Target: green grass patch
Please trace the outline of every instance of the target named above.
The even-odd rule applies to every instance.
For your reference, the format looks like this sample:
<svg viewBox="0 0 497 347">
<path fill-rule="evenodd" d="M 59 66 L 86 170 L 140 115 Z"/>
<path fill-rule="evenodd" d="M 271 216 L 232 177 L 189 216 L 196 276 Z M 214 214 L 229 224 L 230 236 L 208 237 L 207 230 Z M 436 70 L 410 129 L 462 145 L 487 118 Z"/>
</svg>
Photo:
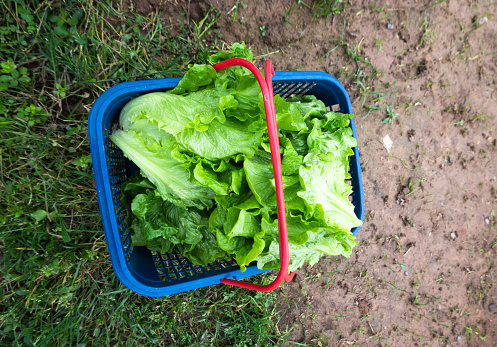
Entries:
<svg viewBox="0 0 497 347">
<path fill-rule="evenodd" d="M 159 11 L 143 16 L 114 3 L 83 0 L 41 2 L 5 1 L 1 3 L 0 34 L 0 257 L 0 345 L 50 346 L 117 345 L 155 344 L 160 346 L 219 345 L 276 345 L 282 336 L 277 329 L 276 293 L 265 294 L 219 285 L 158 299 L 141 297 L 121 285 L 112 270 L 102 228 L 91 168 L 87 130 L 88 114 L 95 99 L 110 87 L 120 82 L 139 79 L 181 76 L 190 62 L 205 63 L 217 42 L 218 35 L 212 27 L 220 15 L 212 9 L 201 21 L 163 17 Z M 272 276 L 266 274 L 252 279 L 259 283 L 268 283 Z"/>
</svg>

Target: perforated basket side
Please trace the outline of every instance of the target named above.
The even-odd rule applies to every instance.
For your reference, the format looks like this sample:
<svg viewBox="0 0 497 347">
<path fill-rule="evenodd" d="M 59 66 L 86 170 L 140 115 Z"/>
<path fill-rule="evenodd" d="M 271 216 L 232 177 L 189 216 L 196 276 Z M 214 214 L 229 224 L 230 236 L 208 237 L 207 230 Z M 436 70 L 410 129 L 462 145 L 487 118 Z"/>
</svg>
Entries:
<svg viewBox="0 0 497 347">
<path fill-rule="evenodd" d="M 293 95 L 304 95 L 309 94 L 312 88 L 316 86 L 316 83 L 309 82 L 305 83 L 293 83 L 279 83 L 273 84 L 273 95 L 279 95 L 283 98 L 287 98 Z"/>
<path fill-rule="evenodd" d="M 234 259 L 227 261 L 218 260 L 209 264 L 208 266 L 193 265 L 188 259 L 181 254 L 176 252 L 171 252 L 162 254 L 158 253 L 153 254 L 153 259 L 158 275 L 162 281 L 173 282 L 179 282 L 184 279 L 197 277 L 200 278 L 208 276 L 213 273 L 228 269 L 237 269 L 239 266 Z"/>
<path fill-rule="evenodd" d="M 129 261 L 131 253 L 133 252 L 133 247 L 130 230 L 125 222 L 127 212 L 123 203 L 121 202 L 122 194 L 121 185 L 127 180 L 128 176 L 126 170 L 126 159 L 121 149 L 116 146 L 109 137 L 110 133 L 109 129 L 104 129 L 104 142 L 105 154 L 112 196 L 112 200 L 117 221 L 119 235 L 126 260 Z"/>
</svg>

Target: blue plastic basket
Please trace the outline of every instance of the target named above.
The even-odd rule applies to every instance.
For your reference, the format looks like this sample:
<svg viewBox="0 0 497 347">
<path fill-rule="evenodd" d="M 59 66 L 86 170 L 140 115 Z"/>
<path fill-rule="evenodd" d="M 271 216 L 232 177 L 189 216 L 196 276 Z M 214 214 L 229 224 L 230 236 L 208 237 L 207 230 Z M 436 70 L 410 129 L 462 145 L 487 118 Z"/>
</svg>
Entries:
<svg viewBox="0 0 497 347">
<path fill-rule="evenodd" d="M 160 79 L 121 83 L 104 92 L 96 101 L 89 115 L 88 129 L 96 187 L 101 215 L 111 261 L 115 272 L 122 283 L 135 292 L 145 296 L 160 297 L 220 283 L 221 278 L 241 279 L 267 271 L 257 269 L 256 264 L 252 264 L 242 273 L 235 260 L 214 262 L 205 267 L 194 265 L 185 257 L 178 253 L 154 254 L 144 247 L 133 247 L 130 232 L 124 221 L 126 214 L 126 209 L 120 201 L 121 195 L 121 184 L 137 170 L 136 166 L 125 157 L 122 152 L 110 139 L 112 124 L 118 119 L 121 109 L 133 97 L 151 92 L 164 91 L 174 88 L 181 78 Z M 340 105 L 340 112 L 352 114 L 352 109 L 349 97 L 342 84 L 329 74 L 318 72 L 278 72 L 273 79 L 274 94 L 286 97 L 295 94 L 313 94 L 328 106 Z M 364 220 L 364 201 L 358 147 L 354 147 L 354 155 L 350 159 L 349 171 L 352 177 L 351 182 L 353 188 L 352 201 L 355 206 L 355 212 L 360 220 Z M 353 118 L 350 125 L 356 138 L 355 126 Z M 359 226 L 351 230 L 354 235 L 358 232 Z"/>
</svg>

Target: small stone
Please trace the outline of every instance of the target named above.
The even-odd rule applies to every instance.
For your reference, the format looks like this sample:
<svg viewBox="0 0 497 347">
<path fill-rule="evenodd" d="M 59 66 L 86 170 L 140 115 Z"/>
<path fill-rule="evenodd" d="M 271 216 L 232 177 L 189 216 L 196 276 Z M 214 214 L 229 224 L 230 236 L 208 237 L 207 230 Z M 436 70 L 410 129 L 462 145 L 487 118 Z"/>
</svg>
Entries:
<svg viewBox="0 0 497 347">
<path fill-rule="evenodd" d="M 485 222 L 488 226 L 490 223 L 490 221 L 488 217 L 486 219 L 485 217 Z"/>
<path fill-rule="evenodd" d="M 453 231 L 450 235 L 451 239 L 455 240 L 457 236 L 458 235 L 454 232 Z"/>
<path fill-rule="evenodd" d="M 431 262 L 431 264 L 430 262 L 428 266 L 431 268 L 433 268 L 437 266 L 437 263 L 433 262 Z"/>
<path fill-rule="evenodd" d="M 485 16 L 479 20 L 478 24 L 481 25 L 482 25 L 488 21 L 488 18 Z"/>
<path fill-rule="evenodd" d="M 408 276 L 408 272 L 406 270 L 404 273 L 405 276 Z"/>
<path fill-rule="evenodd" d="M 388 29 L 391 30 L 392 30 L 394 26 L 393 27 L 393 23 L 388 23 L 387 26 Z M 486 18 L 485 16 L 484 18 Z"/>
<path fill-rule="evenodd" d="M 490 303 L 492 304 L 488 305 L 488 310 L 491 312 L 495 312 L 496 308 L 496 304 L 494 303 Z"/>
<path fill-rule="evenodd" d="M 457 341 L 460 342 L 462 341 L 462 336 L 460 335 L 458 336 L 457 337 Z"/>
<path fill-rule="evenodd" d="M 389 154 L 393 146 L 393 142 L 391 138 L 390 138 L 388 134 L 382 139 L 383 144 Z"/>
<path fill-rule="evenodd" d="M 330 67 L 334 66 L 335 64 L 335 62 L 334 61 L 330 59 L 329 66 Z"/>
<path fill-rule="evenodd" d="M 330 334 L 331 332 L 331 330 L 329 329 L 325 331 L 326 334 Z"/>
</svg>

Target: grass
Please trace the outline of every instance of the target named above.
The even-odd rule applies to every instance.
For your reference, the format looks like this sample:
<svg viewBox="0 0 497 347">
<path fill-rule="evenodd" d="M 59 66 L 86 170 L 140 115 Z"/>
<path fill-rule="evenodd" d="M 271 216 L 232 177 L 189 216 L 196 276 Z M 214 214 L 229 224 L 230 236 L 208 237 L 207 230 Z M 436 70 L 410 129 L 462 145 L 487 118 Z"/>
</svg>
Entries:
<svg viewBox="0 0 497 347">
<path fill-rule="evenodd" d="M 344 25 L 341 37 L 331 40 L 335 42 L 335 46 L 322 57 L 325 58 L 336 50 L 337 48 L 342 47 L 350 65 L 345 66 L 335 73 L 342 80 L 350 80 L 352 83 L 349 89 L 350 95 L 357 95 L 355 100 L 360 102 L 360 110 L 368 110 L 363 118 L 368 117 L 371 112 L 384 110 L 386 114 L 381 123 L 391 123 L 397 118 L 398 114 L 393 111 L 385 99 L 387 97 L 395 94 L 399 91 L 393 89 L 393 85 L 386 84 L 382 87 L 379 85 L 382 72 L 375 68 L 368 58 L 363 55 L 361 47 L 364 37 L 356 44 L 344 40 L 346 23 L 344 20 Z M 381 52 L 381 44 L 384 40 L 375 39 L 376 44 Z"/>
<path fill-rule="evenodd" d="M 89 110 L 97 97 L 114 84 L 135 79 L 181 76 L 191 61 L 204 62 L 217 44 L 217 35 L 212 26 L 220 17 L 213 9 L 198 23 L 183 16 L 182 24 L 173 25 L 158 12 L 144 16 L 106 2 L 85 1 L 43 2 L 4 1 L 0 6 L 4 15 L 0 17 L 0 50 L 2 55 L 0 81 L 0 345 L 60 345 L 82 346 L 90 342 L 94 345 L 135 345 L 139 344 L 172 345 L 276 345 L 285 335 L 277 330 L 276 294 L 262 294 L 230 287 L 216 286 L 158 299 L 142 297 L 125 288 L 117 279 L 110 263 L 100 218 L 91 168 L 90 152 L 86 128 Z M 268 283 L 272 275 L 255 277 L 255 282 Z"/>
<path fill-rule="evenodd" d="M 422 23 L 420 28 L 422 32 L 418 45 L 417 44 L 416 49 L 426 48 L 430 46 L 434 41 L 435 33 L 430 29 L 429 28 L 429 21 L 428 17 L 425 16 Z"/>
<path fill-rule="evenodd" d="M 326 16 L 334 16 L 342 12 L 349 7 L 345 5 L 346 1 L 340 0 L 316 0 L 312 8 L 312 14 L 314 18 Z"/>
</svg>

